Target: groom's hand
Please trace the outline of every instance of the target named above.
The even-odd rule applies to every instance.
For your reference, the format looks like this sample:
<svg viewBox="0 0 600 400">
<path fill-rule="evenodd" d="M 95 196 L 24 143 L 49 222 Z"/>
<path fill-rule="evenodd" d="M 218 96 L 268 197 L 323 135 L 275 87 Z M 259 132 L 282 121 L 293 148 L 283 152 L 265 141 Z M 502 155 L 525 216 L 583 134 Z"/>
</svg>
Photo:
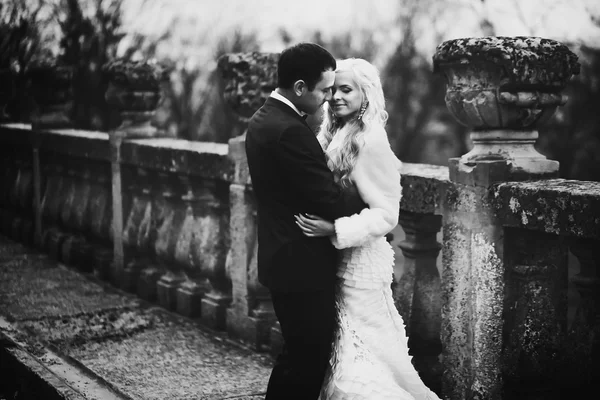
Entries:
<svg viewBox="0 0 600 400">
<path fill-rule="evenodd" d="M 315 215 L 307 214 L 300 214 L 294 216 L 297 224 L 306 236 L 311 237 L 317 237 L 330 236 L 335 233 L 335 227 L 333 223 Z"/>
</svg>

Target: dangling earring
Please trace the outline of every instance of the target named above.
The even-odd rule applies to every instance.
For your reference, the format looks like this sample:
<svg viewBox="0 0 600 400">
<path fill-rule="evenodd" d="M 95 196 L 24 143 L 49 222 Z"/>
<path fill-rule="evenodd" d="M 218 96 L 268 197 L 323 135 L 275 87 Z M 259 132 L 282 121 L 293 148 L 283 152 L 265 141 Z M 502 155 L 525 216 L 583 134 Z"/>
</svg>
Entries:
<svg viewBox="0 0 600 400">
<path fill-rule="evenodd" d="M 366 102 L 363 102 L 359 111 L 357 118 L 357 120 L 361 120 L 368 106 L 369 102 L 368 101 L 364 101 Z"/>
</svg>

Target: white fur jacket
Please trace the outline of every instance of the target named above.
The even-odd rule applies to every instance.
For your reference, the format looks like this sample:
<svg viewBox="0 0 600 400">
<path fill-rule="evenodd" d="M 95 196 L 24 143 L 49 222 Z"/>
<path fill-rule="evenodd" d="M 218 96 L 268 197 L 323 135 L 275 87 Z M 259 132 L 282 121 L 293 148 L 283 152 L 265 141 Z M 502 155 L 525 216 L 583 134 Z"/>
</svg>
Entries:
<svg viewBox="0 0 600 400">
<path fill-rule="evenodd" d="M 359 246 L 386 235 L 397 225 L 402 188 L 400 181 L 400 171 L 401 163 L 392 151 L 386 132 L 383 127 L 377 126 L 364 133 L 364 146 L 360 149 L 356 164 L 350 176 L 355 184 L 362 199 L 369 207 L 362 210 L 360 214 L 340 218 L 335 221 L 335 234 L 331 238 L 332 242 L 336 248 L 340 249 Z M 346 132 L 343 128 L 333 138 L 326 150 L 329 155 L 333 155 L 343 141 Z"/>
</svg>

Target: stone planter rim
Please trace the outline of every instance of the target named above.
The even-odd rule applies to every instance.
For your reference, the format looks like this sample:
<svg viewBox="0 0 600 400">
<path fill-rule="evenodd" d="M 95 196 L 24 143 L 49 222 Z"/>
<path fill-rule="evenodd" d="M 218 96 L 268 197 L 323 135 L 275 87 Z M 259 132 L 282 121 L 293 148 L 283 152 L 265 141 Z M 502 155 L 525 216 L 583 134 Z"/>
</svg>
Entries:
<svg viewBox="0 0 600 400">
<path fill-rule="evenodd" d="M 160 64 L 150 60 L 146 60 L 134 61 L 122 59 L 115 59 L 103 65 L 102 72 L 111 85 L 133 91 L 158 91 L 160 83 L 168 80 L 168 71 Z"/>
<path fill-rule="evenodd" d="M 506 73 L 508 82 L 527 84 L 534 84 L 563 88 L 572 76 L 580 73 L 580 66 L 577 56 L 565 45 L 555 40 L 532 36 L 487 36 L 479 37 L 460 38 L 448 40 L 437 46 L 433 59 L 433 73 L 439 73 L 444 67 L 475 62 L 485 62 L 502 66 Z"/>
</svg>

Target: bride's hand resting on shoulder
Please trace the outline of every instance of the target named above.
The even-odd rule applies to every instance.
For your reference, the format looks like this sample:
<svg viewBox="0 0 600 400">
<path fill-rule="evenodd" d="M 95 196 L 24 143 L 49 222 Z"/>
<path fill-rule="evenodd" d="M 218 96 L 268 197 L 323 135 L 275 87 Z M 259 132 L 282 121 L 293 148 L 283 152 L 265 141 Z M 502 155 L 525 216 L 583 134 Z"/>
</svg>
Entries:
<svg viewBox="0 0 600 400">
<path fill-rule="evenodd" d="M 335 227 L 333 223 L 318 216 L 310 214 L 299 214 L 295 215 L 296 223 L 306 236 L 311 237 L 317 237 L 330 236 L 335 234 Z"/>
</svg>

